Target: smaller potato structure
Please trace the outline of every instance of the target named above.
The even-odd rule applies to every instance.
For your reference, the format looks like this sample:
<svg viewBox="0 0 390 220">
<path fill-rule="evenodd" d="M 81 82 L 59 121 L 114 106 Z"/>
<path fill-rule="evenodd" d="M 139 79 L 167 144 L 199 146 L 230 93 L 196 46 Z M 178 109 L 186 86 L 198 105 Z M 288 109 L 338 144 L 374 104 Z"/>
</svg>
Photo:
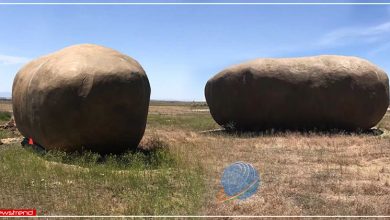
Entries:
<svg viewBox="0 0 390 220">
<path fill-rule="evenodd" d="M 355 57 L 324 55 L 320 56 L 297 58 L 263 59 L 258 59 L 227 68 L 210 79 L 205 86 L 205 96 L 213 118 L 219 125 L 240 130 L 287 129 L 325 129 L 366 130 L 374 126 L 382 119 L 389 105 L 389 80 L 385 72 L 366 60 Z"/>
</svg>

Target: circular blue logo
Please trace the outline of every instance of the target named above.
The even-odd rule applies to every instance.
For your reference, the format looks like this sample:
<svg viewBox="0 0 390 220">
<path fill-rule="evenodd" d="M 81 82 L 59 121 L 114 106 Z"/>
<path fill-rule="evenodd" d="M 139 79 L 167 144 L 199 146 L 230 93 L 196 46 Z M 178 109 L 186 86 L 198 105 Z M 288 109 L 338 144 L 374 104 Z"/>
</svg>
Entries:
<svg viewBox="0 0 390 220">
<path fill-rule="evenodd" d="M 253 195 L 257 190 L 260 184 L 260 176 L 256 170 L 251 164 L 243 162 L 235 162 L 224 169 L 221 181 L 224 191 L 227 196 L 224 200 L 225 201 L 229 200 L 238 199 L 242 200 L 247 198 Z"/>
</svg>

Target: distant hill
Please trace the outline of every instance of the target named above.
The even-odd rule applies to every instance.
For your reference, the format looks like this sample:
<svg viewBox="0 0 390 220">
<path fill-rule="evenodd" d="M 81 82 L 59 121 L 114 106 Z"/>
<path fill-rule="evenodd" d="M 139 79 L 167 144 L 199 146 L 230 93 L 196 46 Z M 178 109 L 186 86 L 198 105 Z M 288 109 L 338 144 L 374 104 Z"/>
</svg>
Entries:
<svg viewBox="0 0 390 220">
<path fill-rule="evenodd" d="M 207 106 L 207 104 L 206 102 L 198 101 L 181 101 L 163 100 L 150 100 L 150 105 L 154 105 L 157 106 L 162 105 L 160 106 L 169 105 L 184 105 L 201 106 Z"/>
<path fill-rule="evenodd" d="M 0 98 L 11 98 L 12 94 L 11 92 L 0 92 Z"/>
</svg>

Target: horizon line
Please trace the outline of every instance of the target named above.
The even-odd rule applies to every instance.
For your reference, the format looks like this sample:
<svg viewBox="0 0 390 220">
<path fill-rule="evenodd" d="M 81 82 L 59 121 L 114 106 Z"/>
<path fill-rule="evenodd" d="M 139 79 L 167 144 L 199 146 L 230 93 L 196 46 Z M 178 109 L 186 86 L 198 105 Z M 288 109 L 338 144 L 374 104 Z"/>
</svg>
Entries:
<svg viewBox="0 0 390 220">
<path fill-rule="evenodd" d="M 206 100 L 197 100 L 193 99 L 195 100 L 181 99 L 154 99 L 150 98 L 150 102 L 155 101 L 160 102 L 158 101 L 163 102 L 206 102 Z M 12 96 L 10 97 L 8 97 L 0 96 L 0 100 L 4 100 L 4 99 L 8 100 L 12 100 Z"/>
</svg>

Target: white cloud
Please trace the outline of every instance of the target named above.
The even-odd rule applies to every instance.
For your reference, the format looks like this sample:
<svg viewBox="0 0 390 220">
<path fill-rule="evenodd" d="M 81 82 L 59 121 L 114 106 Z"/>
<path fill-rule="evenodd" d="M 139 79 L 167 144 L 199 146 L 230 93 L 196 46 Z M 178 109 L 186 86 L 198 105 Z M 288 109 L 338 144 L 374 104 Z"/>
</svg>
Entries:
<svg viewBox="0 0 390 220">
<path fill-rule="evenodd" d="M 272 51 L 276 56 L 285 54 L 286 53 L 291 53 L 307 51 L 311 51 L 335 48 L 338 48 L 349 45 L 369 45 L 373 49 L 367 52 L 368 56 L 373 56 L 379 53 L 386 52 L 390 50 L 390 22 L 386 22 L 372 26 L 350 27 L 346 27 L 338 29 L 333 30 L 324 34 L 312 42 L 308 42 L 304 44 L 300 43 L 285 45 L 279 45 L 278 47 L 274 47 Z"/>
<path fill-rule="evenodd" d="M 25 57 L 21 57 L 5 55 L 0 54 L 0 64 L 5 65 L 6 65 L 23 64 L 29 61 L 30 59 Z"/>
<path fill-rule="evenodd" d="M 386 22 L 381 24 L 373 26 L 365 27 L 352 27 L 354 28 L 349 27 L 345 28 L 337 29 L 326 34 L 319 40 L 318 45 L 323 46 L 336 46 L 354 43 L 355 42 L 360 42 L 371 43 L 379 41 L 387 37 L 390 32 L 390 22 Z"/>
</svg>

